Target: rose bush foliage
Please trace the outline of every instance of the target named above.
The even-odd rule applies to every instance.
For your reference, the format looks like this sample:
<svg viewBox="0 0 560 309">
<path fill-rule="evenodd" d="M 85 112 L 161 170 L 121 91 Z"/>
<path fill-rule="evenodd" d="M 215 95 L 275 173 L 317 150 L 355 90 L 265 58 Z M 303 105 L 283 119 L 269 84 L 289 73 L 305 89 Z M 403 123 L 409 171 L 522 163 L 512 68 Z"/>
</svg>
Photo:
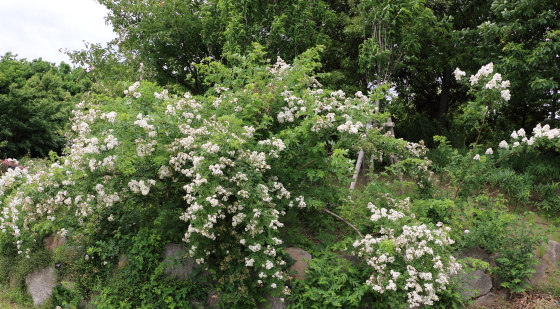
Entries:
<svg viewBox="0 0 560 309">
<path fill-rule="evenodd" d="M 373 153 L 398 155 L 404 162 L 417 162 L 421 170 L 427 170 L 427 162 L 418 158 L 426 152 L 423 146 L 396 139 L 366 124 L 374 120 L 384 122 L 386 115 L 378 114 L 374 102 L 378 94 L 365 95 L 359 92 L 350 97 L 341 91 L 325 91 L 313 76 L 320 48 L 309 50 L 289 65 L 280 59 L 270 66 L 261 46 L 255 45 L 253 52 L 246 56 L 229 55 L 229 67 L 214 61 L 197 67 L 205 73 L 210 90 L 203 96 L 174 95 L 148 82 L 135 82 L 119 97 L 95 96 L 77 105 L 71 119 L 71 130 L 67 135 L 69 145 L 64 156 L 55 159 L 49 168 L 33 172 L 21 169 L 9 170 L 0 180 L 1 207 L 0 236 L 2 250 L 26 257 L 32 253 L 33 244 L 54 233 L 66 236 L 75 244 L 88 244 L 101 233 L 108 233 L 107 237 L 122 237 L 124 233 L 133 234 L 151 227 L 161 211 L 171 209 L 180 220 L 168 230 L 179 230 L 190 257 L 210 270 L 224 291 L 246 295 L 255 291 L 290 292 L 285 286 L 287 265 L 283 258 L 282 217 L 291 211 L 312 210 L 347 201 L 349 192 L 345 188 L 354 167 L 349 153 L 362 147 Z M 375 254 L 364 241 L 360 255 L 372 260 Z M 86 258 L 108 258 L 98 250 L 88 249 Z M 113 260 L 103 262 L 103 266 L 117 263 L 118 257 L 113 255 Z M 406 282 L 399 280 L 399 292 Z M 410 261 L 399 259 L 400 266 Z M 450 243 L 442 233 L 445 245 Z"/>
</svg>

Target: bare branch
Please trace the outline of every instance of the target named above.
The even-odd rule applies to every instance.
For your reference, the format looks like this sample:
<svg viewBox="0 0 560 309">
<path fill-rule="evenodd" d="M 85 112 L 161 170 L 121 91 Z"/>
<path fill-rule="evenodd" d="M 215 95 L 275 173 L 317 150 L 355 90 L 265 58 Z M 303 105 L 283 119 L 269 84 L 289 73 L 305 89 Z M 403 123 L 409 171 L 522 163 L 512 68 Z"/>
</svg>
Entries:
<svg viewBox="0 0 560 309">
<path fill-rule="evenodd" d="M 323 208 L 322 211 L 332 215 L 337 218 L 341 220 L 351 227 L 352 228 L 357 232 L 359 236 L 363 238 L 363 236 L 357 228 L 353 225 L 341 217 L 332 212 L 328 210 Z"/>
</svg>

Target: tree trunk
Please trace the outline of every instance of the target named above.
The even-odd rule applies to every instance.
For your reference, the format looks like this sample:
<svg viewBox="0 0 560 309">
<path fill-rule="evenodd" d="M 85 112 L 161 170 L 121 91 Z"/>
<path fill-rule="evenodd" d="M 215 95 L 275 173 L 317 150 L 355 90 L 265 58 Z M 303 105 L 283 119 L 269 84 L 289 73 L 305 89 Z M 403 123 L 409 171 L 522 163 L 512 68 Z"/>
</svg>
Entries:
<svg viewBox="0 0 560 309">
<path fill-rule="evenodd" d="M 452 76 L 452 72 L 451 68 L 446 68 L 443 72 L 442 85 L 441 89 L 439 106 L 438 115 L 438 121 L 442 127 L 446 127 L 447 123 L 445 117 L 444 117 L 447 112 L 448 108 L 449 98 Z"/>
</svg>

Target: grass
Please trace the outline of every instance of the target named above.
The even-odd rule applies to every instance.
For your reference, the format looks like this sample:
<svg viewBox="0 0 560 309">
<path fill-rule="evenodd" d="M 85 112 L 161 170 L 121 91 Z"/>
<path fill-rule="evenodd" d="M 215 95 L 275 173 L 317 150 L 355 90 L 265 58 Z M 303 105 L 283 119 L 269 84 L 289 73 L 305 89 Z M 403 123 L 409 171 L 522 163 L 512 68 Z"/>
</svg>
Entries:
<svg viewBox="0 0 560 309">
<path fill-rule="evenodd" d="M 26 309 L 35 308 L 31 305 L 25 305 L 19 304 L 19 303 L 18 299 L 22 298 L 20 293 L 16 292 L 17 291 L 10 290 L 6 287 L 0 285 L 0 309 Z"/>
</svg>

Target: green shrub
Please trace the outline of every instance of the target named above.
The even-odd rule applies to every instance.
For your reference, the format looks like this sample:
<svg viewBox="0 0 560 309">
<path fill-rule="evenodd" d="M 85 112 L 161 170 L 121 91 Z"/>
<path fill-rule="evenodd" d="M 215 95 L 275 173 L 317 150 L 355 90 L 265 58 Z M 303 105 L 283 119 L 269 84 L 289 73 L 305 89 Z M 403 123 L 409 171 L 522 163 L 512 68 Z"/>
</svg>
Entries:
<svg viewBox="0 0 560 309">
<path fill-rule="evenodd" d="M 322 309 L 333 308 L 361 308 L 367 304 L 371 305 L 380 300 L 374 298 L 373 290 L 364 283 L 368 278 L 367 265 L 353 265 L 352 262 L 335 253 L 328 252 L 312 252 L 313 258 L 308 264 L 307 276 L 306 281 L 294 280 L 292 289 L 292 293 L 288 298 L 292 303 L 289 308 L 318 308 Z"/>
</svg>

